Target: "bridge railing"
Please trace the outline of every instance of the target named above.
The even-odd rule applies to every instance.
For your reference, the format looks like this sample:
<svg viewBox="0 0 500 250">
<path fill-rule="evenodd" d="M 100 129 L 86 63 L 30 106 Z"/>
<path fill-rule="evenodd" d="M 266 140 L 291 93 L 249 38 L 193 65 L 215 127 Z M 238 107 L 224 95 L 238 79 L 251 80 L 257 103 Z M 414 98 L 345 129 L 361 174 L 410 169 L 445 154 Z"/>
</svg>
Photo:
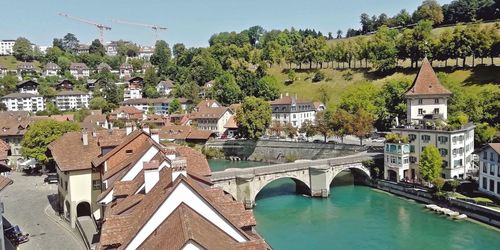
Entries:
<svg viewBox="0 0 500 250">
<path fill-rule="evenodd" d="M 274 173 L 286 172 L 307 169 L 314 166 L 318 166 L 325 165 L 334 166 L 350 164 L 360 163 L 364 161 L 380 157 L 380 154 L 365 154 L 361 155 L 357 155 L 325 159 L 314 160 L 305 162 L 290 163 L 271 165 L 250 168 L 240 169 L 233 169 L 222 171 L 212 173 L 211 180 L 213 181 L 231 179 L 237 176 L 248 175 L 262 175 Z"/>
</svg>

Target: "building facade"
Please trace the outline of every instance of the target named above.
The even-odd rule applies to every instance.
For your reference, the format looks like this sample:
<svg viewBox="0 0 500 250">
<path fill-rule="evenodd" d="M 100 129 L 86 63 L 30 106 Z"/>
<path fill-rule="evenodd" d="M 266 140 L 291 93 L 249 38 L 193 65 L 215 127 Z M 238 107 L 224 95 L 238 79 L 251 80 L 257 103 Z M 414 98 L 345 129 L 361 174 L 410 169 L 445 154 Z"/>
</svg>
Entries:
<svg viewBox="0 0 500 250">
<path fill-rule="evenodd" d="M 483 148 L 479 154 L 480 163 L 479 180 L 479 191 L 483 192 L 489 195 L 495 196 L 495 197 L 500 199 L 500 143 L 490 143 L 484 148 Z"/>
<path fill-rule="evenodd" d="M 88 78 L 90 75 L 90 71 L 86 64 L 82 63 L 71 63 L 70 68 L 70 74 L 76 78 L 79 79 L 84 78 Z"/>
<path fill-rule="evenodd" d="M 21 111 L 36 112 L 45 110 L 45 104 L 43 96 L 29 93 L 11 93 L 1 98 L 2 102 L 6 105 L 8 111 Z"/>
<path fill-rule="evenodd" d="M 411 177 L 410 168 L 410 146 L 408 143 L 398 142 L 389 142 L 385 143 L 384 154 L 384 178 L 393 181 L 397 181 Z"/>
<path fill-rule="evenodd" d="M 13 47 L 15 43 L 15 40 L 0 40 L 0 55 L 12 55 L 13 53 Z"/>
<path fill-rule="evenodd" d="M 131 77 L 134 72 L 133 66 L 131 64 L 125 63 L 121 65 L 119 69 L 119 76 L 120 78 L 124 78 Z"/>
<path fill-rule="evenodd" d="M 61 69 L 57 64 L 50 62 L 44 66 L 43 72 L 43 76 L 57 76 L 59 73 Z"/>
<path fill-rule="evenodd" d="M 59 110 L 63 111 L 74 110 L 78 110 L 82 108 L 88 108 L 89 102 L 90 97 L 88 93 L 86 93 L 79 91 L 62 91 L 58 93 L 57 93 L 55 97 L 55 103 Z"/>
<path fill-rule="evenodd" d="M 288 93 L 285 96 L 270 102 L 272 110 L 272 120 L 280 123 L 284 125 L 287 124 L 293 124 L 291 125 L 299 129 L 305 121 L 308 120 L 314 123 L 316 111 L 315 105 L 309 101 L 300 100 L 295 97 L 288 96 Z"/>
</svg>

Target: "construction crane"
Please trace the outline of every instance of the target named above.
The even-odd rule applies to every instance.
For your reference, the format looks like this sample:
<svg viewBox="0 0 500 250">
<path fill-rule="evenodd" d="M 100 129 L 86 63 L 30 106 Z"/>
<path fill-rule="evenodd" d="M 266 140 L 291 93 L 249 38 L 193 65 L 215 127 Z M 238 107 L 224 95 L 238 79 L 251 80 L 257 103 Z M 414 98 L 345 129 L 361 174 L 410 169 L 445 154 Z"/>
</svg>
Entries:
<svg viewBox="0 0 500 250">
<path fill-rule="evenodd" d="M 88 24 L 92 25 L 98 28 L 100 36 L 99 41 L 100 39 L 101 44 L 104 44 L 104 31 L 108 31 L 112 29 L 111 27 L 100 24 L 93 21 L 88 20 L 72 16 L 69 15 L 64 13 L 59 13 L 59 15 L 67 18 L 71 19 Z"/>
<path fill-rule="evenodd" d="M 124 24 L 129 25 L 144 27 L 150 28 L 153 31 L 154 35 L 155 42 L 158 40 L 159 34 L 158 35 L 159 32 L 167 30 L 167 28 L 156 25 L 147 24 L 120 20 L 113 19 L 112 21 L 116 23 Z"/>
</svg>

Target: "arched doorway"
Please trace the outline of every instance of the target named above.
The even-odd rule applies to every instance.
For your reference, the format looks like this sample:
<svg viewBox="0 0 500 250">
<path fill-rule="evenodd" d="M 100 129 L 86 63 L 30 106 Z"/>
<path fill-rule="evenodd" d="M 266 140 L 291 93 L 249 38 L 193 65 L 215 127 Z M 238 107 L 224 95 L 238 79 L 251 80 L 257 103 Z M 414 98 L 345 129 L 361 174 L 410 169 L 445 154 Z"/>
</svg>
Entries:
<svg viewBox="0 0 500 250">
<path fill-rule="evenodd" d="M 276 179 L 269 182 L 262 186 L 259 191 L 255 194 L 254 200 L 282 195 L 295 194 L 303 194 L 310 195 L 311 193 L 310 187 L 307 184 L 300 180 L 292 177 L 284 177 Z"/>
<path fill-rule="evenodd" d="M 87 202 L 80 202 L 77 206 L 77 217 L 86 216 L 91 216 L 91 208 L 89 203 Z"/>
</svg>

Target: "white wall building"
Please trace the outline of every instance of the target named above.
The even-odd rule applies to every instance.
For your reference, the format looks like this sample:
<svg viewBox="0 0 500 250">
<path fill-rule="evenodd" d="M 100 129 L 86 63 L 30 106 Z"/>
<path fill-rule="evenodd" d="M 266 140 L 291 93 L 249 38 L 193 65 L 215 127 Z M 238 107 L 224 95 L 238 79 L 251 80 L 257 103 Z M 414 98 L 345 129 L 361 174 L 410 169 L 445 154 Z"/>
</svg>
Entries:
<svg viewBox="0 0 500 250">
<path fill-rule="evenodd" d="M 301 100 L 299 100 L 295 97 L 288 96 L 288 92 L 285 96 L 270 102 L 272 111 L 272 121 L 277 121 L 284 125 L 288 123 L 297 128 L 301 127 L 303 122 L 307 120 L 314 122 L 315 118 L 316 110 L 313 102 Z"/>
<path fill-rule="evenodd" d="M 408 172 L 410 168 L 410 146 L 408 143 L 394 142 L 385 143 L 384 156 L 384 179 L 388 179 L 394 181 L 398 181 L 406 177 L 410 176 Z"/>
<path fill-rule="evenodd" d="M 23 111 L 34 112 L 46 110 L 45 109 L 44 97 L 36 94 L 28 93 L 12 93 L 1 98 L 2 102 L 6 105 L 8 111 Z"/>
<path fill-rule="evenodd" d="M 479 154 L 480 163 L 479 180 L 479 190 L 487 194 L 500 198 L 500 143 L 489 143 L 488 146 L 481 150 Z"/>
<path fill-rule="evenodd" d="M 70 68 L 70 74 L 76 78 L 78 79 L 83 78 L 88 78 L 90 74 L 90 71 L 86 64 L 82 63 L 71 63 Z"/>
<path fill-rule="evenodd" d="M 168 80 L 163 80 L 158 83 L 156 87 L 157 93 L 163 96 L 165 96 L 169 95 L 174 88 L 175 86 L 173 82 L 173 81 L 166 79 Z"/>
<path fill-rule="evenodd" d="M 198 129 L 207 131 L 211 131 L 219 136 L 222 136 L 226 130 L 225 126 L 230 118 L 234 115 L 233 111 L 227 107 L 211 107 L 209 108 L 204 108 L 200 109 L 196 112 L 191 113 L 190 119 L 194 121 L 197 125 Z"/>
<path fill-rule="evenodd" d="M 142 88 L 141 88 L 138 86 L 132 85 L 124 89 L 124 101 L 126 101 L 132 99 L 141 99 L 142 97 Z"/>
<path fill-rule="evenodd" d="M 57 76 L 59 73 L 61 69 L 58 65 L 52 62 L 48 62 L 44 67 L 43 72 L 43 76 Z"/>
<path fill-rule="evenodd" d="M 8 70 L 6 69 L 8 68 L 0 64 L 0 77 L 2 77 L 6 75 Z"/>
<path fill-rule="evenodd" d="M 451 96 L 451 92 L 441 85 L 434 72 L 428 60 L 424 59 L 422 66 L 412 86 L 405 95 L 408 104 L 407 115 L 407 125 L 393 128 L 392 131 L 401 135 L 409 138 L 410 152 L 410 171 L 403 177 L 410 179 L 419 179 L 418 172 L 418 164 L 420 160 L 420 156 L 426 146 L 433 145 L 437 147 L 442 157 L 442 177 L 447 179 L 454 178 L 465 178 L 468 173 L 473 167 L 472 153 L 474 149 L 474 126 L 471 122 L 457 129 L 453 129 L 446 127 L 440 128 L 438 120 L 445 121 L 447 116 L 447 99 Z M 426 114 L 430 112 L 433 114 Z"/>
<path fill-rule="evenodd" d="M 15 43 L 15 40 L 0 40 L 0 55 L 12 55 L 13 53 L 13 47 Z"/>
<path fill-rule="evenodd" d="M 119 69 L 119 77 L 122 78 L 131 77 L 134 71 L 133 66 L 131 64 L 125 63 L 121 65 Z"/>
<path fill-rule="evenodd" d="M 88 108 L 89 102 L 90 97 L 89 94 L 79 91 L 63 91 L 56 94 L 55 99 L 57 108 L 62 111 L 74 110 L 78 110 L 82 108 Z"/>
</svg>

